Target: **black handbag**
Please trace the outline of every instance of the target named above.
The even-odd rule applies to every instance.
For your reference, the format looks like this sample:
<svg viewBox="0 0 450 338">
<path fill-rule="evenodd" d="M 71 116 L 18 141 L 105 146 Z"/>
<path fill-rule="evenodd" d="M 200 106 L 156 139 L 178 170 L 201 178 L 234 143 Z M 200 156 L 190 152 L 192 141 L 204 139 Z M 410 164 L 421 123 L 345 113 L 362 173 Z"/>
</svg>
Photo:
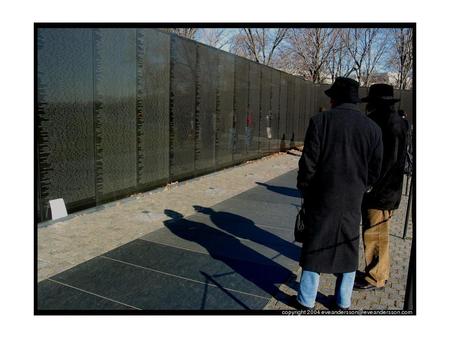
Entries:
<svg viewBox="0 0 450 338">
<path fill-rule="evenodd" d="M 294 230 L 294 237 L 296 242 L 303 243 L 305 239 L 305 210 L 303 206 L 304 205 L 302 205 L 299 210 L 296 218 Z"/>
</svg>

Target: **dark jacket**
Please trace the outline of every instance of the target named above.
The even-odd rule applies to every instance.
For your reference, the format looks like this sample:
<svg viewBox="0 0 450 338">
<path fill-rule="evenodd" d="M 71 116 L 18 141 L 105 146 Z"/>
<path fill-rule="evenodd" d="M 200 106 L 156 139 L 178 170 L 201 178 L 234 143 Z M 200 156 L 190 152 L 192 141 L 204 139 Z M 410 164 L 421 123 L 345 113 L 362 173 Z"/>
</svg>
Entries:
<svg viewBox="0 0 450 338">
<path fill-rule="evenodd" d="M 306 216 L 306 239 L 303 245 L 300 262 L 304 270 L 328 273 L 338 273 L 356 271 L 358 264 L 359 236 L 359 228 L 361 217 L 361 205 L 364 193 L 379 177 L 382 158 L 382 138 L 380 128 L 371 120 L 360 112 L 355 104 L 345 103 L 325 112 L 313 116 L 309 122 L 302 156 L 300 160 L 297 187 L 303 191 Z"/>
<path fill-rule="evenodd" d="M 402 118 L 389 106 L 385 106 L 378 109 L 368 116 L 382 129 L 383 146 L 383 156 L 382 167 L 380 177 L 374 185 L 371 191 L 364 196 L 363 207 L 368 209 L 393 210 L 398 208 L 401 198 L 405 163 L 407 156 L 407 138 L 408 126 Z"/>
</svg>

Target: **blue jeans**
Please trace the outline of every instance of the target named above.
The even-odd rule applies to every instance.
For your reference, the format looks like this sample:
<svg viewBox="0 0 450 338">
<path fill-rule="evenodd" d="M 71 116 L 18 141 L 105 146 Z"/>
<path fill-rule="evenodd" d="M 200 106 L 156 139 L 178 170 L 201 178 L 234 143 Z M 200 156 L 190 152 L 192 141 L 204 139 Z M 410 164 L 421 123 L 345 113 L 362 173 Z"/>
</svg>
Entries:
<svg viewBox="0 0 450 338">
<path fill-rule="evenodd" d="M 301 276 L 297 298 L 300 304 L 307 307 L 313 308 L 315 304 L 320 278 L 320 273 L 309 271 L 303 271 Z M 342 308 L 349 308 L 351 304 L 351 299 L 356 271 L 352 272 L 335 274 L 337 277 L 335 289 L 335 296 L 337 305 Z"/>
</svg>

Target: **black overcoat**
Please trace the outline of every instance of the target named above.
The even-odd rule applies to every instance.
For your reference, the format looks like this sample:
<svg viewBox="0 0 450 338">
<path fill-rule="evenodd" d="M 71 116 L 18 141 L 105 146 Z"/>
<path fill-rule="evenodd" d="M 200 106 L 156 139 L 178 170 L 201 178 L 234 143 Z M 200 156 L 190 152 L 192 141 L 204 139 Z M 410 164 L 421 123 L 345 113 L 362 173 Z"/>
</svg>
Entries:
<svg viewBox="0 0 450 338">
<path fill-rule="evenodd" d="M 400 203 L 403 187 L 403 182 L 405 162 L 407 157 L 407 136 L 409 125 L 405 122 L 408 120 L 403 120 L 393 108 L 389 106 L 380 106 L 368 116 L 381 128 L 383 144 L 383 157 L 381 173 L 379 178 L 369 193 L 366 194 L 363 200 L 363 207 L 367 209 L 392 210 L 398 209 Z"/>
<path fill-rule="evenodd" d="M 307 129 L 302 157 L 299 162 L 299 168 L 297 186 L 303 192 L 306 215 L 306 236 L 300 259 L 300 264 L 304 270 L 328 273 L 354 272 L 358 266 L 359 228 L 361 217 L 361 206 L 364 193 L 378 178 L 381 169 L 383 148 L 381 130 L 373 121 L 360 112 L 354 104 L 344 103 L 328 111 L 317 114 L 311 118 Z"/>
</svg>

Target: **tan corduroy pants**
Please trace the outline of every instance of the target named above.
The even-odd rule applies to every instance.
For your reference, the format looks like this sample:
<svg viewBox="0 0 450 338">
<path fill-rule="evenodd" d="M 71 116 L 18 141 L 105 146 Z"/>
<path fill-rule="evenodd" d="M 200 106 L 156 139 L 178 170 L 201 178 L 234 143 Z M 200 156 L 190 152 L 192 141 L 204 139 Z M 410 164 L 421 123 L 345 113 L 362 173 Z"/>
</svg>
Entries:
<svg viewBox="0 0 450 338">
<path fill-rule="evenodd" d="M 390 266 L 389 247 L 389 223 L 394 211 L 388 210 L 368 209 L 363 211 L 363 238 L 365 261 L 366 265 L 365 278 L 367 282 L 377 287 L 383 287 L 386 281 L 389 277 Z"/>
</svg>

